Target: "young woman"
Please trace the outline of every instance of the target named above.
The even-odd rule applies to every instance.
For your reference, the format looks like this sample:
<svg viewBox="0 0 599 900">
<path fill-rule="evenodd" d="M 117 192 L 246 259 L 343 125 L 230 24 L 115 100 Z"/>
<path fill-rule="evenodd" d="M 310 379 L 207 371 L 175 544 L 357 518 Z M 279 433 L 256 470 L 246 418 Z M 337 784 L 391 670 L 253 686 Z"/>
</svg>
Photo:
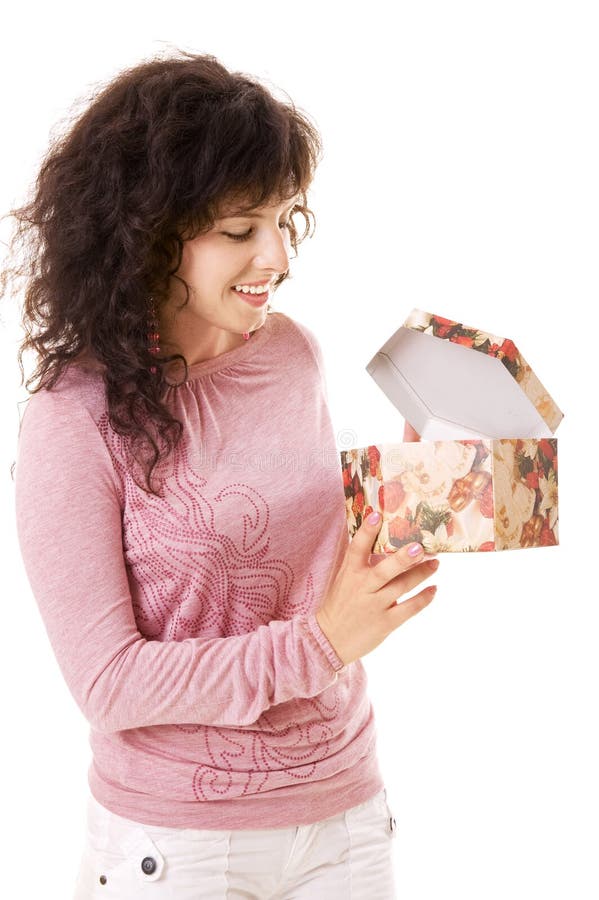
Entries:
<svg viewBox="0 0 599 900">
<path fill-rule="evenodd" d="M 14 212 L 26 260 L 11 272 L 26 277 L 21 353 L 33 350 L 38 367 L 26 383 L 31 395 L 22 419 L 16 470 L 16 520 L 25 567 L 65 680 L 92 729 L 87 838 L 75 898 L 156 896 L 174 898 L 393 898 L 391 842 L 394 825 L 377 762 L 374 721 L 361 658 L 432 599 L 433 587 L 397 604 L 438 566 L 415 544 L 375 563 L 369 554 L 380 523 L 366 520 L 349 546 L 340 465 L 328 412 L 320 347 L 311 331 L 268 305 L 289 272 L 289 258 L 313 224 L 306 196 L 320 153 L 320 138 L 307 117 L 246 75 L 230 72 L 212 57 L 182 53 L 133 66 L 109 83 L 47 153 L 30 203 Z"/>
</svg>

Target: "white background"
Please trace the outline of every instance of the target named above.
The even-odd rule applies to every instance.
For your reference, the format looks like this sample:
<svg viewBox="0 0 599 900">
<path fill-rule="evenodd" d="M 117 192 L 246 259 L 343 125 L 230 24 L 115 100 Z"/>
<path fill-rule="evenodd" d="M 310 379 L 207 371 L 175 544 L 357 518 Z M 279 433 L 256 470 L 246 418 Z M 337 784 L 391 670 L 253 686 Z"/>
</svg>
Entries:
<svg viewBox="0 0 599 900">
<path fill-rule="evenodd" d="M 365 363 L 415 306 L 513 339 L 566 414 L 560 430 L 560 548 L 441 557 L 436 601 L 365 659 L 378 726 L 380 762 L 398 825 L 395 855 L 400 900 L 555 900 L 595 900 L 599 897 L 598 846 L 597 708 L 596 455 L 597 242 L 599 229 L 598 36 L 594 3 L 521 0 L 381 3 L 233 3 L 128 3 L 74 4 L 58 3 L 19 6 L 4 15 L 0 61 L 3 125 L 0 212 L 21 201 L 46 147 L 50 130 L 94 84 L 170 45 L 215 55 L 231 68 L 251 72 L 282 88 L 317 122 L 326 150 L 312 194 L 318 229 L 294 263 L 294 280 L 283 286 L 272 305 L 311 327 L 321 343 L 326 361 L 331 411 L 339 441 L 355 434 L 356 445 L 401 438 L 402 418 L 364 371 Z M 87 726 L 60 676 L 21 565 L 14 530 L 10 465 L 15 455 L 20 387 L 14 305 L 0 306 L 1 417 L 2 615 L 2 896 L 69 899 L 83 839 L 88 757 Z M 304 527 L 318 528 L 318 509 L 306 508 Z"/>
</svg>

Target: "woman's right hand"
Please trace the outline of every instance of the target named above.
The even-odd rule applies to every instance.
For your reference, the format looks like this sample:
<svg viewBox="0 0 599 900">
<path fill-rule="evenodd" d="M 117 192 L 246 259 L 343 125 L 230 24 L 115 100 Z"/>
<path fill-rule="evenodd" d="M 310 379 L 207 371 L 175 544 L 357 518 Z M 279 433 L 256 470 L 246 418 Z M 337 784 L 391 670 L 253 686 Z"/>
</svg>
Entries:
<svg viewBox="0 0 599 900">
<path fill-rule="evenodd" d="M 411 591 L 436 571 L 439 564 L 438 559 L 426 558 L 421 544 L 410 544 L 388 555 L 375 565 L 369 565 L 371 549 L 382 522 L 381 516 L 374 525 L 366 518 L 353 538 L 331 587 L 316 615 L 319 626 L 345 666 L 375 649 L 388 635 L 431 602 L 437 587 L 428 587 L 404 601 L 397 603 L 397 598 Z"/>
</svg>

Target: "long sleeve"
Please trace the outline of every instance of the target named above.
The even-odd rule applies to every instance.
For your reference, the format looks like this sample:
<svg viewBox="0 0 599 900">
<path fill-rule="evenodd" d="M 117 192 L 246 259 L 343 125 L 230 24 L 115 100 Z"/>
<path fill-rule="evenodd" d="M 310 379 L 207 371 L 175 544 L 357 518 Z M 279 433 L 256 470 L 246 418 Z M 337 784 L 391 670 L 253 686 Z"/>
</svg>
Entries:
<svg viewBox="0 0 599 900">
<path fill-rule="evenodd" d="M 311 613 L 298 614 L 286 620 L 274 620 L 250 632 L 234 636 L 161 641 L 144 639 L 136 624 L 123 550 L 122 518 L 117 479 L 111 457 L 87 407 L 47 391 L 30 399 L 21 424 L 16 471 L 16 517 L 19 542 L 27 575 L 65 681 L 81 710 L 96 731 L 111 732 L 159 724 L 191 723 L 241 727 L 253 724 L 266 709 L 291 699 L 314 697 L 333 683 L 342 664 Z"/>
</svg>

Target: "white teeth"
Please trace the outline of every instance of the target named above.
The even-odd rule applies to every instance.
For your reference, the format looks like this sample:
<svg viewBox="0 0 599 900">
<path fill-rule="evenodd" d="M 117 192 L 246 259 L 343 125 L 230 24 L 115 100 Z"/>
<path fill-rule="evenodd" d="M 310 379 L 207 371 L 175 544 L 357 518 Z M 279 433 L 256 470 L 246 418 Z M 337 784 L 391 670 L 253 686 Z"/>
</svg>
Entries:
<svg viewBox="0 0 599 900">
<path fill-rule="evenodd" d="M 244 285 L 236 285 L 235 288 L 236 291 L 246 293 L 259 294 L 267 292 L 269 288 L 269 284 L 259 285 L 254 286 Z"/>
</svg>

